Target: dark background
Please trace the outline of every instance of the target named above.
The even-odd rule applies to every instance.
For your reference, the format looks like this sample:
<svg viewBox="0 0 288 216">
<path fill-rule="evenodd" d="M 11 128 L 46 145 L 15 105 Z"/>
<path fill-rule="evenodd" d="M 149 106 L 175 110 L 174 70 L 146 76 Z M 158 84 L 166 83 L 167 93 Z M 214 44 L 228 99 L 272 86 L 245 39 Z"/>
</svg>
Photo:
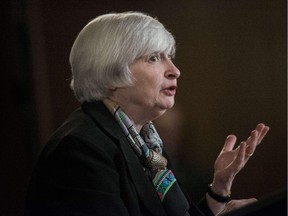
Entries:
<svg viewBox="0 0 288 216">
<path fill-rule="evenodd" d="M 181 1 L 161 0 L 124 0 L 105 1 L 101 0 L 72 0 L 68 1 L 48 0 L 9 0 L 0 2 L 1 86 L 0 185 L 0 216 L 22 215 L 24 199 L 30 172 L 40 151 L 51 134 L 71 112 L 79 105 L 69 88 L 70 72 L 68 60 L 70 49 L 78 33 L 88 21 L 101 14 L 114 11 L 118 12 L 132 10 L 142 11 L 157 17 L 176 36 L 177 50 L 176 64 L 182 73 L 179 83 L 176 101 L 177 105 L 157 122 L 159 131 L 166 143 L 166 148 L 176 166 L 176 172 L 195 201 L 203 195 L 207 185 L 212 179 L 214 161 L 222 147 L 227 135 L 233 133 L 241 140 L 246 138 L 257 123 L 263 122 L 271 127 L 270 132 L 242 172 L 237 176 L 232 189 L 233 198 L 261 197 L 286 187 L 287 183 L 287 40 L 286 0 L 185 0 Z"/>
</svg>

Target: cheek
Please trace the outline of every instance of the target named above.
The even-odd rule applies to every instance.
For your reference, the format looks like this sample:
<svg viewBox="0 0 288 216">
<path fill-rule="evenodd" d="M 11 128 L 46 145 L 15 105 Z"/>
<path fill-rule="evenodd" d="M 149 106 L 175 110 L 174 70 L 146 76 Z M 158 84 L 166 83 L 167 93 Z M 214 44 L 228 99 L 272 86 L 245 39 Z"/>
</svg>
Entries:
<svg viewBox="0 0 288 216">
<path fill-rule="evenodd" d="M 152 81 L 147 85 L 146 84 L 146 88 L 145 88 L 148 94 L 155 99 L 157 99 L 160 93 L 161 87 L 161 86 L 158 82 Z"/>
<path fill-rule="evenodd" d="M 154 93 L 154 94 L 160 91 L 161 86 L 161 82 L 158 81 L 158 80 L 151 78 L 152 79 L 148 79 L 144 81 L 138 81 L 140 82 L 136 83 L 138 92 L 139 91 L 143 91 L 142 92 L 144 91 L 144 93 L 150 93 L 150 94 Z"/>
<path fill-rule="evenodd" d="M 157 88 L 154 86 L 148 85 L 144 85 L 146 86 L 142 86 L 139 90 L 138 88 L 138 92 L 140 92 L 140 97 L 145 98 L 148 100 L 156 100 L 158 97 L 159 93 L 158 88 Z"/>
</svg>

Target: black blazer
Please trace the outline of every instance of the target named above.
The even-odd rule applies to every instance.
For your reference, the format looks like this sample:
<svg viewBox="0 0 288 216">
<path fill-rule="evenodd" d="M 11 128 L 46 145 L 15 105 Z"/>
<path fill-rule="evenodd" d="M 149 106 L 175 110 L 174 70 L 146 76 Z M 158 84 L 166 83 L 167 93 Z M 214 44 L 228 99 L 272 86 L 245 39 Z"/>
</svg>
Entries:
<svg viewBox="0 0 288 216">
<path fill-rule="evenodd" d="M 84 103 L 81 108 L 75 111 L 54 134 L 43 151 L 40 157 L 32 175 L 27 195 L 25 215 L 79 215 L 83 216 L 94 215 L 124 215 L 138 216 L 142 215 L 165 216 L 166 214 L 152 184 L 143 171 L 143 168 L 128 142 L 121 129 L 108 110 L 102 102 L 94 102 L 90 103 Z M 203 215 L 197 207 L 191 202 L 190 215 Z M 205 202 L 203 202 L 201 207 L 207 214 L 212 215 Z"/>
</svg>

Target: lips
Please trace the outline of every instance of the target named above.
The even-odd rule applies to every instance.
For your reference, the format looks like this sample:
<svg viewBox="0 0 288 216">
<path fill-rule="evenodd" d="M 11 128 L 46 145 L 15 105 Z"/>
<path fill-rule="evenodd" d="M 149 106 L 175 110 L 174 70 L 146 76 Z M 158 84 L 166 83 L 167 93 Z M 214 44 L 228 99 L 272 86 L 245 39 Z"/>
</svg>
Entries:
<svg viewBox="0 0 288 216">
<path fill-rule="evenodd" d="M 161 90 L 165 95 L 170 96 L 174 96 L 176 93 L 177 86 L 174 85 L 166 88 L 164 88 Z"/>
</svg>

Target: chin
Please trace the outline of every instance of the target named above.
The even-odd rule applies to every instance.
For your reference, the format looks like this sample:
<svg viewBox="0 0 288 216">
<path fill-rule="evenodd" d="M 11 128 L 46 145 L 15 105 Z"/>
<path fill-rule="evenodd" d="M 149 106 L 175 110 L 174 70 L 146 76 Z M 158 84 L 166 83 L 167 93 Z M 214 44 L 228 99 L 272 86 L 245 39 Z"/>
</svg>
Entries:
<svg viewBox="0 0 288 216">
<path fill-rule="evenodd" d="M 165 104 L 166 108 L 167 109 L 171 109 L 174 105 L 174 99 Z"/>
<path fill-rule="evenodd" d="M 159 114 L 159 116 L 163 115 L 167 110 L 172 108 L 174 105 L 174 99 L 172 100 L 167 100 L 158 102 L 160 103 L 155 104 L 156 106 L 154 107 L 157 107 L 157 111 Z"/>
<path fill-rule="evenodd" d="M 167 103 L 162 105 L 161 107 L 164 111 L 164 112 L 169 109 L 170 109 L 174 106 L 174 102 L 172 103 Z"/>
</svg>

